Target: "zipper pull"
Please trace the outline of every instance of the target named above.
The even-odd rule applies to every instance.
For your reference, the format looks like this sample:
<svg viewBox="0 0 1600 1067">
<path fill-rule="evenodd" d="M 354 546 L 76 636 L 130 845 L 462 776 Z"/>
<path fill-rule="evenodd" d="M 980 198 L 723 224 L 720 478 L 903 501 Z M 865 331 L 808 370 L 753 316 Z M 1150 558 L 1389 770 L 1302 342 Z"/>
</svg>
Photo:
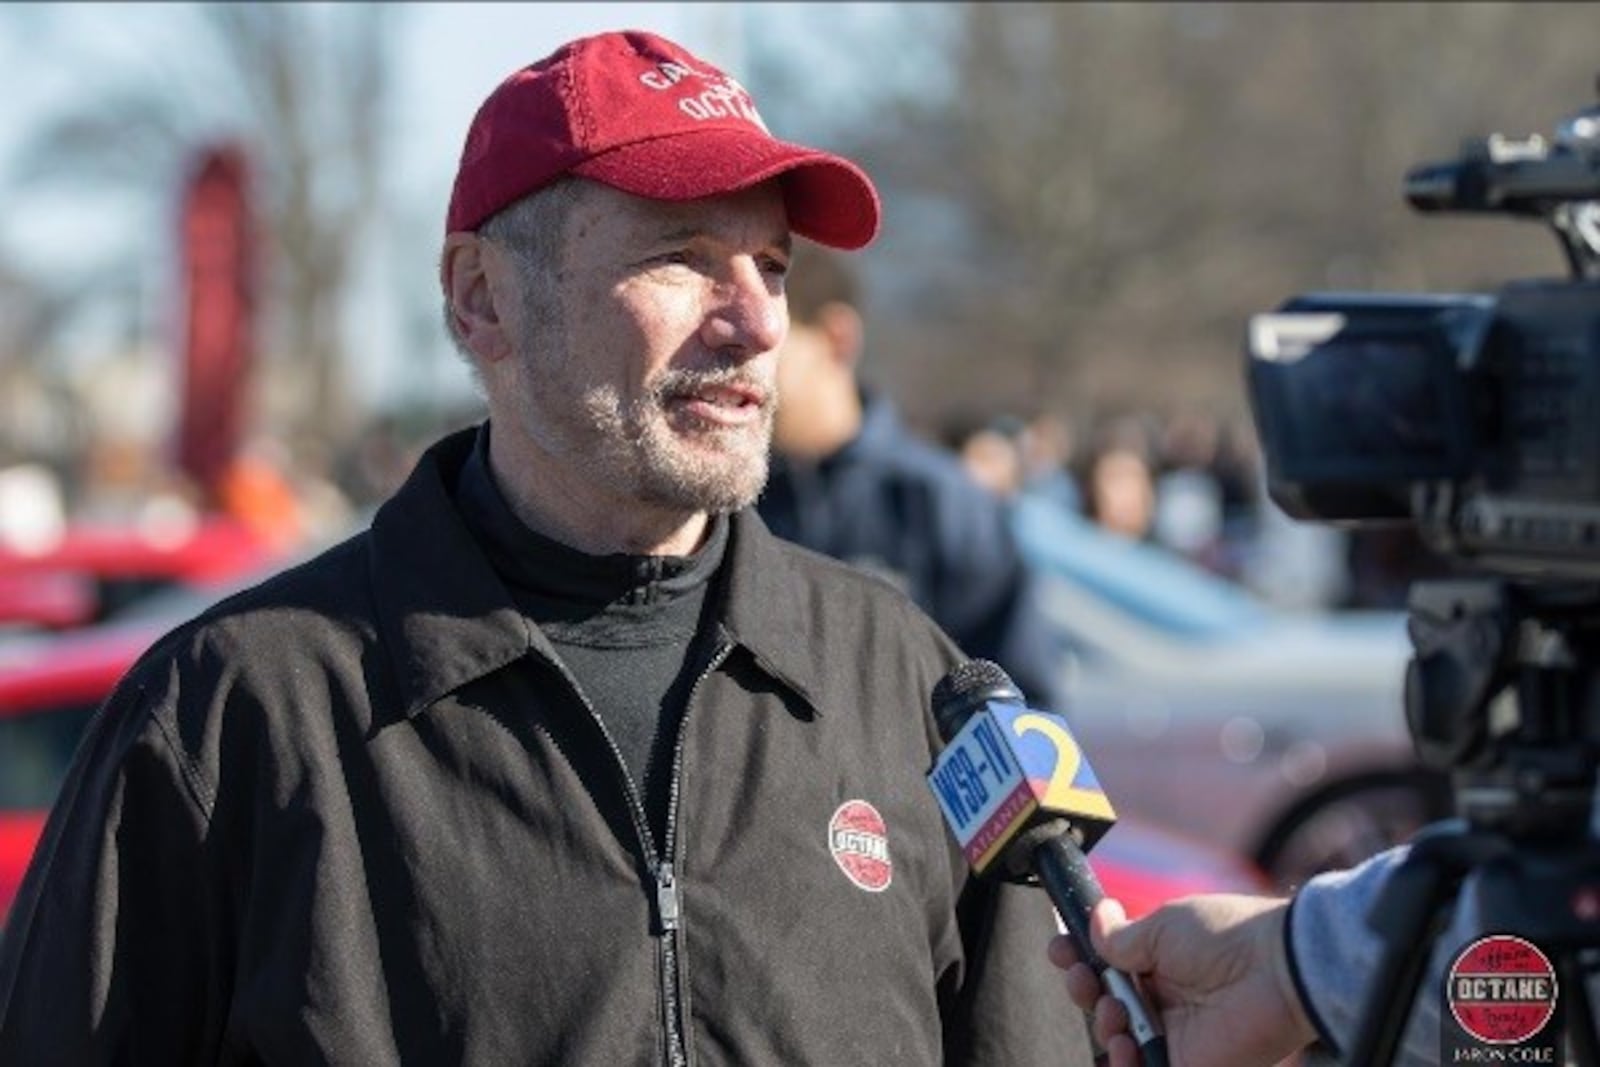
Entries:
<svg viewBox="0 0 1600 1067">
<path fill-rule="evenodd" d="M 658 917 L 663 934 L 678 929 L 680 913 L 679 908 L 680 904 L 674 872 L 670 863 L 661 863 L 657 869 L 656 897 Z"/>
</svg>

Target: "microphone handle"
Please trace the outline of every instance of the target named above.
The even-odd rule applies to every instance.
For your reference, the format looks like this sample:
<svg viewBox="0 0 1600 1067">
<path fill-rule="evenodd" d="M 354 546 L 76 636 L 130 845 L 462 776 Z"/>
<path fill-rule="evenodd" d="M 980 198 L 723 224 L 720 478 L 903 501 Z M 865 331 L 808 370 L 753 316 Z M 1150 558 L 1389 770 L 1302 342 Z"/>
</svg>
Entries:
<svg viewBox="0 0 1600 1067">
<path fill-rule="evenodd" d="M 1089 931 L 1089 915 L 1092 908 L 1105 895 L 1083 851 L 1068 833 L 1062 833 L 1047 838 L 1035 848 L 1032 857 L 1034 867 L 1076 947 L 1079 956 L 1093 968 L 1109 991 L 1127 1009 L 1130 1032 L 1138 1044 L 1145 1067 L 1168 1067 L 1166 1039 L 1157 1026 L 1155 1016 L 1145 1004 L 1137 986 L 1131 977 L 1109 966 L 1092 946 Z"/>
</svg>

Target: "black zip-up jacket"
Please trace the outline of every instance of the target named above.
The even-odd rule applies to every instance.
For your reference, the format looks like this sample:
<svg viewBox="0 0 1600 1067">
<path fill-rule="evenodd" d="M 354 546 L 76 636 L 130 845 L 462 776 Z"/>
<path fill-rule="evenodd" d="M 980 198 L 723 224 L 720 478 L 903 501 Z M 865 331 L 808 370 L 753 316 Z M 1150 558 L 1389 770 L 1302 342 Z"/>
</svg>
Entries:
<svg viewBox="0 0 1600 1067">
<path fill-rule="evenodd" d="M 667 842 L 658 856 L 615 748 L 538 631 L 525 622 L 455 511 L 450 487 L 472 441 L 470 431 L 436 445 L 363 535 L 218 606 L 164 638 L 127 675 L 89 728 L 16 902 L 0 950 L 0 1065 L 96 1064 L 597 1065 L 1088 1063 L 1085 1030 L 1043 954 L 1054 920 L 1039 890 L 970 882 L 923 778 L 939 742 L 927 708 L 930 688 L 961 657 L 930 621 L 890 587 L 771 537 L 752 513 L 733 516 L 718 651 L 691 693 L 675 755 Z"/>
</svg>

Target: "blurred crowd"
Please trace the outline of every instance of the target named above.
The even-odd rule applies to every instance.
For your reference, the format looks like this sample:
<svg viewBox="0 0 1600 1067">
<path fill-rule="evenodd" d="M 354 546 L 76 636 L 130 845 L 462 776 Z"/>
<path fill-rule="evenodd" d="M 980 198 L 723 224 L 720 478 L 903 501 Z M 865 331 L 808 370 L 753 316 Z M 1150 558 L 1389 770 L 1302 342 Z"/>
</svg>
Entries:
<svg viewBox="0 0 1600 1067">
<path fill-rule="evenodd" d="M 1248 423 L 1196 411 L 1105 413 L 1078 421 L 1053 412 L 1026 418 L 1010 414 L 950 419 L 930 435 L 955 452 L 975 481 L 1005 500 L 1022 494 L 1049 499 L 1116 535 L 1163 547 L 1226 579 L 1242 584 L 1272 604 L 1294 610 L 1334 610 L 1403 607 L 1410 582 L 1444 573 L 1445 565 L 1407 528 L 1353 531 L 1289 519 L 1267 498 L 1257 441 Z M 439 423 L 417 428 L 395 419 L 376 419 L 345 448 L 331 454 L 262 435 L 245 442 L 220 482 L 208 490 L 186 481 L 158 449 L 115 440 L 86 450 L 73 461 L 43 461 L 16 452 L 0 453 L 0 542 L 27 548 L 58 536 L 69 520 L 93 524 L 180 524 L 203 512 L 221 512 L 249 526 L 265 540 L 287 548 L 340 535 L 397 487 Z"/>
<path fill-rule="evenodd" d="M 262 433 L 242 441 L 218 477 L 208 484 L 186 476 L 162 443 L 141 437 L 110 435 L 91 439 L 80 449 L 32 452 L 0 438 L 0 547 L 32 553 L 46 551 L 71 527 L 137 529 L 156 536 L 188 530 L 202 517 L 223 517 L 236 521 L 269 547 L 286 552 L 346 535 L 373 508 L 396 489 L 436 430 L 380 418 L 369 423 L 346 447 L 336 450 Z"/>
<path fill-rule="evenodd" d="M 1024 494 L 1053 500 L 1113 534 L 1163 547 L 1222 577 L 1243 584 L 1271 603 L 1293 610 L 1402 609 L 1411 581 L 1443 574 L 1447 566 L 1408 527 L 1348 530 L 1290 519 L 1267 497 L 1262 457 L 1249 423 L 1188 409 L 1167 414 L 1111 412 L 1077 421 L 1053 412 L 1026 418 L 1010 414 L 949 420 L 939 434 L 978 482 L 1005 499 Z"/>
</svg>

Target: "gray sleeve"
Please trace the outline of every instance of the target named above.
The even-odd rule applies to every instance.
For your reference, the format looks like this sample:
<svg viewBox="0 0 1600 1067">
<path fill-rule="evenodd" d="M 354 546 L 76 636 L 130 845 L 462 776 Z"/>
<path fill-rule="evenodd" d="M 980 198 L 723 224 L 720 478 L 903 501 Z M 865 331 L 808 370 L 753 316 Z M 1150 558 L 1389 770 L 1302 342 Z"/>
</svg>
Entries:
<svg viewBox="0 0 1600 1067">
<path fill-rule="evenodd" d="M 1309 1013 L 1326 1042 L 1346 1052 L 1356 1036 L 1383 948 L 1380 937 L 1367 925 L 1368 912 L 1409 850 L 1402 846 L 1385 852 L 1352 869 L 1319 875 L 1302 887 L 1291 903 L 1286 931 L 1290 966 Z M 1454 950 L 1470 939 L 1480 926 L 1467 892 L 1446 930 L 1441 933 L 1419 988 L 1397 1061 L 1403 1067 L 1424 1067 L 1439 1063 L 1442 980 Z"/>
</svg>

